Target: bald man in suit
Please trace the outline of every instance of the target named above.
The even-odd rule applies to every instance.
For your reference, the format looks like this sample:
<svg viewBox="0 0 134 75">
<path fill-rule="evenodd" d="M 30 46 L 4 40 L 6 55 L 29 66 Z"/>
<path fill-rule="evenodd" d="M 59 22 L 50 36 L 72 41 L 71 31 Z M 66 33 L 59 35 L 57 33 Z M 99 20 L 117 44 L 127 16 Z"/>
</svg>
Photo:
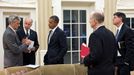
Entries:
<svg viewBox="0 0 134 75">
<path fill-rule="evenodd" d="M 33 41 L 34 41 L 34 45 L 33 46 L 30 50 L 30 52 L 23 52 L 23 65 L 34 64 L 35 64 L 36 58 L 36 51 L 37 51 L 39 47 L 38 38 L 36 31 L 32 30 L 31 28 L 33 21 L 31 18 L 25 18 L 24 25 L 24 27 L 18 30 L 17 33 L 20 40 L 24 40 L 22 39 L 26 37 L 29 39 Z"/>
<path fill-rule="evenodd" d="M 114 36 L 112 32 L 106 28 L 103 24 L 104 20 L 104 17 L 103 12 L 97 11 L 95 11 L 91 13 L 89 23 L 90 21 L 90 24 L 94 31 L 93 30 L 93 34 L 92 32 L 89 39 L 89 43 L 88 46 L 90 49 L 90 54 L 84 58 L 84 63 L 87 67 L 88 65 L 88 75 L 114 75 L 114 65 L 116 54 L 116 41 Z"/>
</svg>

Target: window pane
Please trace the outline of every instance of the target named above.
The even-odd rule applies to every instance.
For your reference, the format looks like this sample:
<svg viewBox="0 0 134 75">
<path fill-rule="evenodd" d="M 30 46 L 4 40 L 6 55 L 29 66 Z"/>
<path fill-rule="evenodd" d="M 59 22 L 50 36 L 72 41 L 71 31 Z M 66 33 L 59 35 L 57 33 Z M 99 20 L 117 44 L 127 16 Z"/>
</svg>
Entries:
<svg viewBox="0 0 134 75">
<path fill-rule="evenodd" d="M 70 25 L 68 24 L 64 24 L 64 31 L 66 34 L 68 38 L 70 35 Z"/>
<path fill-rule="evenodd" d="M 72 23 L 78 23 L 78 10 L 72 10 Z"/>
<path fill-rule="evenodd" d="M 73 24 L 72 27 L 72 36 L 78 36 L 78 24 Z"/>
<path fill-rule="evenodd" d="M 70 44 L 71 39 L 69 38 L 67 38 L 67 42 L 69 52 L 71 48 L 70 46 L 72 45 L 70 45 L 71 43 Z"/>
<path fill-rule="evenodd" d="M 132 18 L 132 28 L 134 28 L 134 18 Z"/>
<path fill-rule="evenodd" d="M 64 10 L 63 13 L 64 13 L 63 17 L 64 19 L 64 23 L 70 23 L 70 10 Z"/>
<path fill-rule="evenodd" d="M 78 38 L 72 38 L 72 50 L 78 50 Z"/>
<path fill-rule="evenodd" d="M 80 10 L 80 22 L 82 23 L 86 23 L 86 10 Z"/>
<path fill-rule="evenodd" d="M 81 24 L 80 27 L 80 36 L 86 36 L 86 24 Z"/>
<path fill-rule="evenodd" d="M 73 52 L 72 55 L 73 65 L 75 63 L 79 63 L 79 56 L 78 52 Z"/>
<path fill-rule="evenodd" d="M 68 51 L 64 58 L 64 63 L 66 64 L 70 64 L 71 62 L 71 53 L 69 52 Z"/>
<path fill-rule="evenodd" d="M 130 18 L 126 18 L 126 21 L 125 21 L 128 26 L 130 27 Z"/>
</svg>

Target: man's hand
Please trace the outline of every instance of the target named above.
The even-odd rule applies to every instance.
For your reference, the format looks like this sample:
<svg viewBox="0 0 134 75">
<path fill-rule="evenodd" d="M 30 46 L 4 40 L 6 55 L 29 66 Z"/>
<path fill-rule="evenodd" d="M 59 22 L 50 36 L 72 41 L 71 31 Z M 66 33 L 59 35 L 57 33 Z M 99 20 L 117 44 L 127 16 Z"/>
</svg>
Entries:
<svg viewBox="0 0 134 75">
<path fill-rule="evenodd" d="M 32 44 L 31 43 L 31 40 L 27 38 L 23 39 L 22 38 L 22 43 L 28 45 Z"/>
<path fill-rule="evenodd" d="M 34 51 L 35 51 L 35 47 L 34 47 L 29 50 Z"/>
</svg>

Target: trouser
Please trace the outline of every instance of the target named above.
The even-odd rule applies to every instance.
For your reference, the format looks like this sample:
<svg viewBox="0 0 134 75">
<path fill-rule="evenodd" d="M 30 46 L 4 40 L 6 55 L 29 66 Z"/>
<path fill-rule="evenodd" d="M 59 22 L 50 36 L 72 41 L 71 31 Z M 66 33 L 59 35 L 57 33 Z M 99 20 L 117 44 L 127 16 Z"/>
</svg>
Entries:
<svg viewBox="0 0 134 75">
<path fill-rule="evenodd" d="M 117 68 L 117 75 L 130 75 L 130 67 L 128 65 L 124 64 L 120 65 L 118 65 Z"/>
</svg>

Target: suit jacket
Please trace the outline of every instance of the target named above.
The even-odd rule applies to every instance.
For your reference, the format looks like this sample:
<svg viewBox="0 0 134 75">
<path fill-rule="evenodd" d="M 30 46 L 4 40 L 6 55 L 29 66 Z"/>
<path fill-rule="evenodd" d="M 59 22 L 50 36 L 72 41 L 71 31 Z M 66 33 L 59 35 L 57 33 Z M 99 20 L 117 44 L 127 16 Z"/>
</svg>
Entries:
<svg viewBox="0 0 134 75">
<path fill-rule="evenodd" d="M 30 29 L 30 32 L 28 38 L 29 39 L 33 41 L 34 41 L 34 43 L 35 51 L 30 52 L 32 53 L 28 53 L 24 52 L 23 54 L 23 56 L 24 62 L 23 60 L 24 65 L 33 64 L 35 64 L 35 53 L 39 47 L 38 39 L 37 34 L 34 30 Z M 18 30 L 17 33 L 20 40 L 21 42 L 23 38 L 27 37 L 27 34 L 26 36 L 24 29 L 22 28 Z"/>
<path fill-rule="evenodd" d="M 67 51 L 67 47 L 66 36 L 64 32 L 58 27 L 57 27 L 52 36 L 49 43 L 48 44 L 48 50 L 45 56 L 44 57 L 44 63 L 47 64 L 63 64 L 64 60 L 63 61 L 64 55 L 65 55 Z"/>
<path fill-rule="evenodd" d="M 128 63 L 130 65 L 134 63 L 134 35 L 133 31 L 126 25 L 124 23 L 121 29 L 117 38 L 117 46 L 119 51 L 121 55 L 120 59 L 121 58 L 119 61 L 118 58 L 116 63 L 117 65 L 124 64 L 124 62 Z"/>
<path fill-rule="evenodd" d="M 89 67 L 88 68 L 89 70 L 88 71 L 89 75 L 114 75 L 114 62 L 116 54 L 117 54 L 116 49 L 116 41 L 114 36 L 112 32 L 107 29 L 103 26 L 100 27 L 90 35 L 89 41 L 89 45 L 88 45 L 91 51 L 91 53 L 87 56 L 84 58 L 84 64 Z"/>
<path fill-rule="evenodd" d="M 27 50 L 27 45 L 21 44 L 21 43 L 18 38 L 18 37 L 14 31 L 9 27 L 8 26 L 3 35 L 3 40 L 4 54 L 4 67 L 18 66 L 22 65 L 23 61 L 22 63 L 23 60 L 22 53 L 26 48 Z"/>
</svg>

